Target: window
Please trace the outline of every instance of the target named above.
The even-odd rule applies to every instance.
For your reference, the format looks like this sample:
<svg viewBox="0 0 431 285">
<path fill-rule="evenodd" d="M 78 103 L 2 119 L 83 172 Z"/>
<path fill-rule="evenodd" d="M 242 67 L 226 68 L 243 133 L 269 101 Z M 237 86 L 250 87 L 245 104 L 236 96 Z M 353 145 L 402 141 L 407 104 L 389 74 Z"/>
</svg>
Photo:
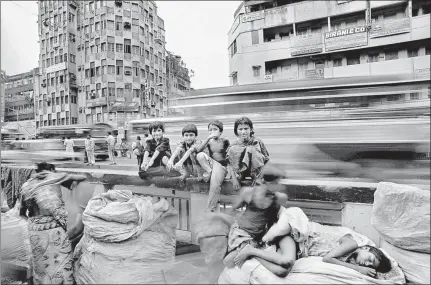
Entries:
<svg viewBox="0 0 431 285">
<path fill-rule="evenodd" d="M 410 58 L 419 56 L 418 55 L 418 49 L 409 49 L 408 52 L 408 57 Z"/>
<path fill-rule="evenodd" d="M 254 66 L 252 67 L 253 69 L 253 73 L 254 77 L 260 77 L 260 72 L 261 66 Z"/>
<path fill-rule="evenodd" d="M 347 65 L 353 65 L 360 64 L 360 60 L 359 57 L 353 56 L 352 57 L 348 57 L 347 60 Z"/>
<path fill-rule="evenodd" d="M 235 73 L 232 77 L 233 85 L 237 85 L 238 84 L 237 77 L 237 73 Z"/>
<path fill-rule="evenodd" d="M 389 61 L 390 60 L 394 60 L 398 59 L 398 51 L 389 51 L 385 52 L 385 60 Z"/>
<path fill-rule="evenodd" d="M 116 47 L 116 52 L 121 53 L 123 52 L 123 45 L 122 44 L 118 44 L 117 42 Z"/>
<path fill-rule="evenodd" d="M 231 51 L 231 56 L 232 56 L 237 53 L 237 49 L 236 40 L 234 40 L 234 41 L 231 45 L 231 49 L 230 53 Z"/>
<path fill-rule="evenodd" d="M 336 67 L 342 66 L 342 59 L 340 58 L 336 58 L 338 59 L 334 59 L 333 62 L 333 66 Z"/>
<path fill-rule="evenodd" d="M 113 75 L 115 74 L 115 66 L 113 65 L 108 65 L 108 74 Z"/>
<path fill-rule="evenodd" d="M 253 32 L 252 30 L 252 45 L 260 44 L 259 43 L 259 34 L 258 30 L 254 30 Z"/>
<path fill-rule="evenodd" d="M 124 97 L 123 92 L 123 88 L 117 88 L 117 98 L 123 98 Z"/>
<path fill-rule="evenodd" d="M 430 55 L 431 53 L 431 51 L 430 47 L 425 47 L 425 55 Z"/>
<path fill-rule="evenodd" d="M 106 43 L 102 43 L 100 47 L 100 51 L 103 52 L 107 51 L 106 50 Z"/>
<path fill-rule="evenodd" d="M 125 39 L 124 42 L 124 53 L 126 53 L 130 54 L 131 52 L 131 40 L 129 39 Z"/>
<path fill-rule="evenodd" d="M 419 93 L 410 93 L 410 99 L 413 100 L 419 100 Z"/>
<path fill-rule="evenodd" d="M 138 46 L 132 46 L 132 54 L 136 55 L 140 55 L 140 47 Z"/>
<path fill-rule="evenodd" d="M 125 75 L 131 75 L 132 73 L 131 67 L 130 66 L 126 66 L 124 67 L 125 73 Z"/>
<path fill-rule="evenodd" d="M 116 28 L 117 31 L 122 31 L 122 17 L 120 16 L 116 16 L 115 20 Z"/>
<path fill-rule="evenodd" d="M 115 97 L 115 82 L 108 82 L 108 96 L 111 97 Z"/>
<path fill-rule="evenodd" d="M 379 54 L 377 53 L 373 53 L 375 54 L 369 54 L 368 57 L 368 61 L 369 63 L 374 62 L 378 62 L 379 60 Z"/>
<path fill-rule="evenodd" d="M 117 60 L 116 63 L 116 75 L 123 75 L 123 61 L 121 60 Z"/>
<path fill-rule="evenodd" d="M 76 56 L 72 54 L 70 54 L 70 62 L 72 63 L 76 63 Z"/>
</svg>

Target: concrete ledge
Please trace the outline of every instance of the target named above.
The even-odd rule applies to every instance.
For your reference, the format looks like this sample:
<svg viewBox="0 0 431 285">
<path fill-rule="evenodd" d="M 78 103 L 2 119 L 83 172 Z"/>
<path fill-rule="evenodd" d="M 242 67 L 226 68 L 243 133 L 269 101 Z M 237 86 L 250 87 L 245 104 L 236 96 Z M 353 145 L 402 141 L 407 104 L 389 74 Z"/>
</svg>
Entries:
<svg viewBox="0 0 431 285">
<path fill-rule="evenodd" d="M 336 202 L 340 203 L 345 202 L 363 203 L 372 204 L 374 200 L 374 195 L 377 185 L 376 183 L 354 182 L 328 181 L 296 180 L 283 179 L 277 184 L 270 185 L 271 190 L 284 192 L 289 196 L 289 200 L 300 200 Z M 158 188 L 189 192 L 206 194 L 209 190 L 209 183 L 200 182 L 195 178 L 188 178 L 185 183 L 181 183 L 178 177 L 167 177 L 159 176 L 146 180 L 142 180 L 135 171 L 135 176 L 130 176 L 129 171 L 110 171 L 98 169 L 91 170 L 89 169 L 77 169 L 59 168 L 58 171 L 63 171 L 71 173 L 78 173 L 87 175 L 88 182 L 104 184 L 106 190 L 112 189 L 117 185 L 142 187 L 144 193 L 147 187 L 155 191 Z M 236 195 L 237 191 L 234 190 L 230 181 L 225 181 L 222 186 L 221 195 Z M 1 167 L 20 168 L 32 168 L 34 167 L 12 166 L 3 166 Z"/>
</svg>

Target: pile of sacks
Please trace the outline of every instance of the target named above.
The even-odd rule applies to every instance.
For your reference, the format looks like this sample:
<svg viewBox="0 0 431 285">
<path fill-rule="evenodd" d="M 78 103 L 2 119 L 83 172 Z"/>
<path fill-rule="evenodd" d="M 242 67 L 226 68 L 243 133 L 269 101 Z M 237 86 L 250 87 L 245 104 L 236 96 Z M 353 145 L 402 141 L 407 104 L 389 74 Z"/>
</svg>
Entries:
<svg viewBox="0 0 431 285">
<path fill-rule="evenodd" d="M 165 283 L 164 270 L 175 262 L 175 253 L 176 241 L 175 230 L 177 223 L 177 212 L 164 198 L 157 201 L 153 198 L 138 196 L 127 190 L 112 190 L 94 197 L 90 200 L 83 214 L 84 232 L 83 237 L 77 246 L 74 253 L 75 265 L 75 279 L 78 284 L 111 284 L 118 283 L 141 284 L 145 283 L 160 284 Z"/>
<path fill-rule="evenodd" d="M 430 192 L 415 187 L 384 182 L 378 184 L 374 197 L 373 212 L 371 223 L 380 234 L 382 240 L 381 247 L 396 260 L 406 276 L 407 282 L 417 284 L 431 284 L 430 275 Z"/>
</svg>

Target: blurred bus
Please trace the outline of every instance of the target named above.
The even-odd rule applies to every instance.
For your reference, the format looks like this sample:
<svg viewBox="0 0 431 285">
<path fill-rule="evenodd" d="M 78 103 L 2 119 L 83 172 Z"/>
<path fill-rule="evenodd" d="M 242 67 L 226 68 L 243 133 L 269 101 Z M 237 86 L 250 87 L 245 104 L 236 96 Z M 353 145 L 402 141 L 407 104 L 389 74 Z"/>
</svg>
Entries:
<svg viewBox="0 0 431 285">
<path fill-rule="evenodd" d="M 109 158 L 107 145 L 106 142 L 107 132 L 112 132 L 113 136 L 117 136 L 118 132 L 113 125 L 106 123 L 97 123 L 93 124 L 81 124 L 61 126 L 55 126 L 41 127 L 39 131 L 38 137 L 44 139 L 56 139 L 61 140 L 64 136 L 65 138 L 69 137 L 73 140 L 75 145 L 74 150 L 76 152 L 81 152 L 85 153 L 85 141 L 86 137 L 90 134 L 95 141 L 95 156 L 96 160 L 105 160 Z"/>
<path fill-rule="evenodd" d="M 170 138 L 173 150 L 181 137 L 181 128 L 191 122 L 197 125 L 199 133 L 198 139 L 204 140 L 208 134 L 207 127 L 209 120 L 218 119 L 224 123 L 224 136 L 232 141 L 236 139 L 233 130 L 234 120 L 245 115 L 253 121 L 256 136 L 264 141 L 270 153 L 272 161 L 285 169 L 293 177 L 301 178 L 322 177 L 361 178 L 373 181 L 394 181 L 399 178 L 429 179 L 430 117 L 429 81 L 424 80 L 415 80 L 398 76 L 386 76 L 373 78 L 342 78 L 327 80 L 273 83 L 198 90 L 170 105 L 171 117 L 135 120 L 128 123 L 128 140 L 135 140 L 137 135 L 144 136 L 149 134 L 148 128 L 151 122 L 158 120 L 164 121 L 166 128 L 166 136 Z"/>
</svg>

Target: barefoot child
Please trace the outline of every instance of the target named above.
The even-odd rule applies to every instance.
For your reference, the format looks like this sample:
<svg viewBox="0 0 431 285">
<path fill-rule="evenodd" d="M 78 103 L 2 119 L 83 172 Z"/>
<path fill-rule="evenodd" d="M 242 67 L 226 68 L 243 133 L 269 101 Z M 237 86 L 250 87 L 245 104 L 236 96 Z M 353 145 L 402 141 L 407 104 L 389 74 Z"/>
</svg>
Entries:
<svg viewBox="0 0 431 285">
<path fill-rule="evenodd" d="M 255 248 L 259 248 L 263 245 L 262 238 L 266 232 L 277 220 L 278 214 L 280 210 L 280 205 L 284 205 L 287 200 L 287 196 L 282 193 L 274 193 L 269 190 L 265 184 L 253 187 L 245 187 L 241 190 L 238 201 L 232 208 L 232 210 L 238 209 L 245 205 L 247 209 L 236 217 L 236 221 L 231 227 L 228 238 L 228 253 L 224 260 L 225 265 L 229 267 L 234 267 L 234 259 L 242 248 L 248 244 Z"/>
<path fill-rule="evenodd" d="M 179 142 L 177 147 L 168 162 L 166 168 L 167 166 L 168 171 L 175 169 L 181 173 L 180 180 L 183 181 L 188 177 L 196 171 L 199 177 L 200 172 L 201 172 L 197 163 L 195 149 L 196 145 L 202 143 L 196 139 L 198 132 L 196 125 L 192 124 L 187 124 L 182 130 L 183 140 Z M 175 158 L 178 158 L 178 162 L 174 165 Z"/>
<path fill-rule="evenodd" d="M 251 177 L 253 186 L 257 183 L 261 183 L 263 178 L 270 180 L 277 179 L 286 176 L 284 172 L 276 167 L 269 163 L 269 154 L 263 142 L 254 136 L 254 130 L 252 121 L 246 117 L 241 117 L 236 120 L 234 124 L 234 132 L 238 139 L 231 144 L 227 152 L 227 156 L 229 163 L 229 170 L 232 175 L 231 180 L 235 190 L 239 190 L 241 186 L 241 182 L 247 177 Z"/>
<path fill-rule="evenodd" d="M 142 166 L 142 170 L 147 171 L 151 167 L 157 167 L 165 165 L 168 163 L 169 158 L 171 155 L 170 143 L 169 138 L 164 137 L 165 128 L 163 122 L 157 121 L 152 123 L 149 127 L 149 131 L 152 136 L 152 139 L 147 139 L 145 148 L 144 149 L 144 156 Z"/>
<path fill-rule="evenodd" d="M 226 152 L 229 146 L 229 140 L 221 137 L 223 130 L 223 123 L 218 120 L 215 120 L 210 122 L 208 126 L 209 136 L 201 145 L 196 146 L 197 160 L 202 167 L 206 172 L 206 177 L 204 173 L 204 179 L 210 182 L 209 199 L 206 208 L 213 213 L 217 208 L 220 197 L 221 186 L 227 174 L 227 166 L 228 162 L 226 158 Z M 209 155 L 202 151 L 208 149 Z"/>
</svg>

